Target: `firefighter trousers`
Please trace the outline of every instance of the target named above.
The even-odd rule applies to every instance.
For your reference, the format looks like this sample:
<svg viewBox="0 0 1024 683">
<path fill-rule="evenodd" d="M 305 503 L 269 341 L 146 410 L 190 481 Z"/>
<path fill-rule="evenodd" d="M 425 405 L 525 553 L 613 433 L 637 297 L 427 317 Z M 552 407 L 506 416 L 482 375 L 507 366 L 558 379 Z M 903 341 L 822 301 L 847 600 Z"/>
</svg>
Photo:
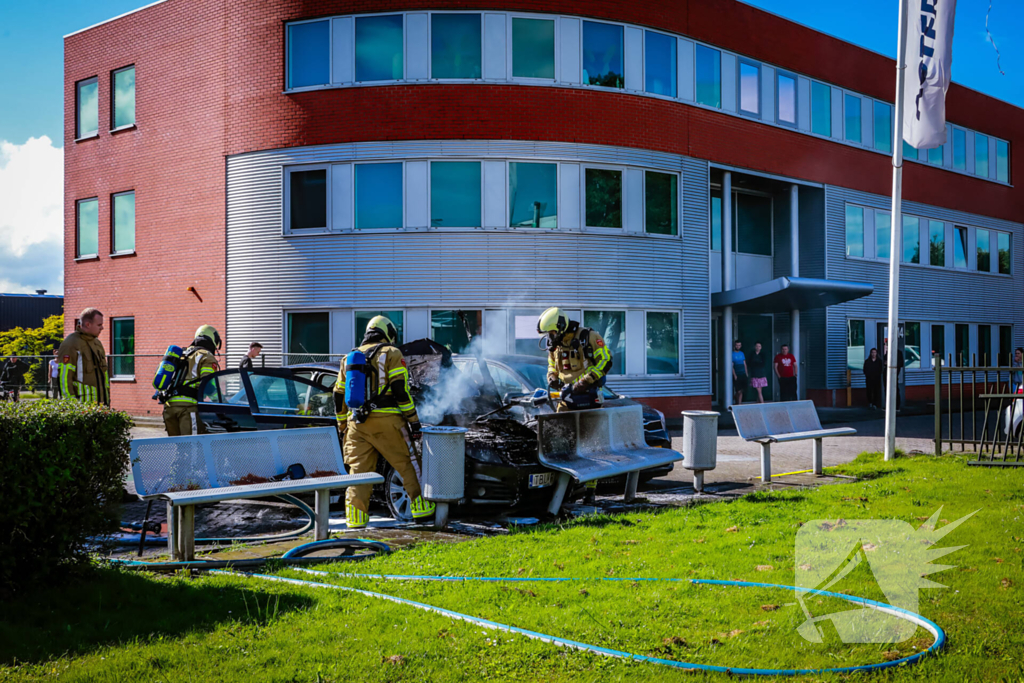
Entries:
<svg viewBox="0 0 1024 683">
<path fill-rule="evenodd" d="M 350 419 L 344 442 L 344 460 L 350 474 L 373 473 L 376 469 L 378 456 L 383 456 L 402 478 L 404 487 L 413 502 L 421 495 L 421 488 L 406 439 L 403 433 L 405 421 L 401 416 L 389 414 L 372 415 L 360 424 Z M 373 485 L 349 486 L 346 491 L 346 504 L 367 513 Z"/>
<path fill-rule="evenodd" d="M 185 436 L 208 433 L 205 425 L 199 417 L 196 404 L 186 403 L 166 403 L 163 410 L 163 419 L 168 436 Z"/>
</svg>

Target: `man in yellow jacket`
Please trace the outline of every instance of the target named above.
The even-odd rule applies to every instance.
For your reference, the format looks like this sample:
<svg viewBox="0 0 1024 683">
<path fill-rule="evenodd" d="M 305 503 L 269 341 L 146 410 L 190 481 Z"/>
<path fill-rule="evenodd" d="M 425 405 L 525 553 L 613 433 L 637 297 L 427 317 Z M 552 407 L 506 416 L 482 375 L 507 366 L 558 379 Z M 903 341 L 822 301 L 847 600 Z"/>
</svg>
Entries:
<svg viewBox="0 0 1024 683">
<path fill-rule="evenodd" d="M 612 355 L 601 335 L 595 331 L 581 326 L 579 322 L 570 320 L 561 308 L 553 307 L 544 311 L 538 322 L 538 333 L 547 337 L 548 363 L 547 379 L 550 388 L 560 390 L 560 400 L 556 410 L 560 412 L 600 407 L 603 401 L 600 390 L 612 365 Z"/>
<path fill-rule="evenodd" d="M 420 431 L 420 423 L 408 386 L 408 372 L 403 354 L 396 346 L 398 334 L 392 322 L 384 316 L 376 316 L 368 324 L 359 349 L 367 357 L 363 373 L 366 377 L 365 402 L 360 410 L 350 411 L 345 401 L 347 364 L 343 358 L 334 391 L 338 428 L 344 439 L 344 461 L 351 474 L 375 472 L 378 456 L 383 456 L 402 478 L 403 485 L 411 501 L 411 513 L 414 520 L 434 515 L 435 505 L 423 499 L 417 473 L 403 429 L 407 426 L 411 438 L 416 438 Z M 366 527 L 369 518 L 368 511 L 372 485 L 349 486 L 346 491 L 346 525 L 349 529 Z"/>
<path fill-rule="evenodd" d="M 190 347 L 183 352 L 183 362 L 187 363 L 180 384 L 172 390 L 172 396 L 166 400 L 163 412 L 163 419 L 168 436 L 181 436 L 207 433 L 206 426 L 198 416 L 199 386 L 203 378 L 218 371 L 219 367 L 215 354 L 221 345 L 221 339 L 216 329 L 209 325 L 203 325 L 196 330 L 195 338 Z"/>
<path fill-rule="evenodd" d="M 104 328 L 104 315 L 95 308 L 87 308 L 79 315 L 79 325 L 76 331 L 67 336 L 60 346 L 57 353 L 59 382 L 62 399 L 110 405 L 110 383 L 105 352 L 99 337 Z"/>
</svg>

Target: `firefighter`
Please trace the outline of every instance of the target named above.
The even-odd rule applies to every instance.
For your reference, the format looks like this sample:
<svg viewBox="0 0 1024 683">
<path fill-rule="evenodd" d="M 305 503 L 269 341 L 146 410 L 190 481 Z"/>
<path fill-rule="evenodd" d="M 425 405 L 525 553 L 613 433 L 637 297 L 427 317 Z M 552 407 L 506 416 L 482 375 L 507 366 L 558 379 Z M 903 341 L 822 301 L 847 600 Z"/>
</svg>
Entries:
<svg viewBox="0 0 1024 683">
<path fill-rule="evenodd" d="M 558 307 L 548 308 L 540 317 L 537 328 L 539 334 L 547 336 L 548 363 L 547 381 L 550 389 L 560 390 L 560 400 L 556 408 L 558 412 L 601 407 L 603 400 L 600 390 L 604 385 L 606 376 L 612 367 L 612 355 L 600 334 L 573 321 Z"/>
<path fill-rule="evenodd" d="M 409 375 L 403 355 L 396 345 L 398 334 L 392 322 L 384 316 L 376 316 L 369 322 L 359 349 L 367 360 L 361 368 L 353 368 L 354 374 L 362 374 L 366 379 L 363 405 L 350 411 L 346 401 L 347 359 L 342 359 L 334 396 L 339 430 L 343 439 L 344 461 L 351 474 L 375 472 L 378 456 L 383 456 L 402 478 L 403 485 L 412 503 L 411 512 L 414 519 L 421 519 L 434 515 L 435 505 L 423 499 L 416 469 L 412 460 L 411 445 L 403 432 L 406 427 L 411 438 L 416 439 L 420 432 L 420 423 L 408 386 Z M 346 524 L 348 528 L 364 528 L 368 522 L 368 508 L 373 485 L 349 486 L 346 491 Z"/>
<path fill-rule="evenodd" d="M 198 416 L 199 384 L 203 378 L 218 371 L 219 365 L 214 355 L 221 346 L 221 339 L 216 329 L 209 325 L 202 325 L 196 330 L 195 337 L 191 345 L 182 355 L 182 361 L 185 365 L 177 385 L 172 389 L 163 409 L 163 419 L 168 436 L 182 436 L 208 433 L 206 426 Z"/>
<path fill-rule="evenodd" d="M 79 324 L 74 332 L 66 337 L 60 346 L 57 353 L 60 388 L 62 399 L 110 405 L 110 384 L 106 357 L 102 343 L 98 338 L 104 327 L 104 315 L 95 308 L 87 308 L 79 315 Z"/>
</svg>

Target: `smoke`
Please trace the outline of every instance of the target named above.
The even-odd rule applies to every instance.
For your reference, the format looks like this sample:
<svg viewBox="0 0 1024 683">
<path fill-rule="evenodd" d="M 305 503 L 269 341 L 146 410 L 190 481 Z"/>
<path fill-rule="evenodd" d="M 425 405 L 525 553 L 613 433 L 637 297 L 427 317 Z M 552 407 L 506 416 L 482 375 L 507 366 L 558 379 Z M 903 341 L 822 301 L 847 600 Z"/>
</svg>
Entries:
<svg viewBox="0 0 1024 683">
<path fill-rule="evenodd" d="M 421 386 L 425 390 L 416 406 L 421 422 L 428 424 L 441 424 L 447 416 L 482 413 L 481 404 L 496 408 L 501 397 L 496 395 L 486 386 L 476 359 L 481 355 L 485 358 L 505 353 L 504 347 L 497 340 L 476 336 L 461 355 L 473 358 L 472 362 L 449 368 L 440 368 L 440 356 L 424 360 L 420 364 L 436 364 L 436 373 L 433 368 L 422 372 L 410 372 L 421 377 Z M 431 377 L 436 377 L 436 381 L 430 382 Z"/>
</svg>

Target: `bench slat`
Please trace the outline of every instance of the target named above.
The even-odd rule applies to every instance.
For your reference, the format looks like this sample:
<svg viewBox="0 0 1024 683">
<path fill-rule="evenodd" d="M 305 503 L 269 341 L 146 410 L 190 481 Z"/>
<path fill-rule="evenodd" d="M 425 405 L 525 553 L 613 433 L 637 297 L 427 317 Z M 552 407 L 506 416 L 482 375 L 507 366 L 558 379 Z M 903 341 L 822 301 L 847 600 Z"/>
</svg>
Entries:
<svg viewBox="0 0 1024 683">
<path fill-rule="evenodd" d="M 145 500 L 158 498 L 168 500 L 174 506 L 194 505 L 234 499 L 245 499 L 287 494 L 303 493 L 327 489 L 337 489 L 357 485 L 373 485 L 383 483 L 383 477 L 376 473 L 363 473 L 365 474 L 343 475 L 330 477 L 306 478 L 292 481 L 274 482 L 240 486 L 231 486 L 189 491 L 166 492 L 145 496 Z"/>
<path fill-rule="evenodd" d="M 775 442 L 779 443 L 841 436 L 854 435 L 858 432 L 852 428 L 836 428 L 834 429 L 826 429 L 814 431 L 774 435 L 757 439 L 758 442 Z"/>
</svg>

